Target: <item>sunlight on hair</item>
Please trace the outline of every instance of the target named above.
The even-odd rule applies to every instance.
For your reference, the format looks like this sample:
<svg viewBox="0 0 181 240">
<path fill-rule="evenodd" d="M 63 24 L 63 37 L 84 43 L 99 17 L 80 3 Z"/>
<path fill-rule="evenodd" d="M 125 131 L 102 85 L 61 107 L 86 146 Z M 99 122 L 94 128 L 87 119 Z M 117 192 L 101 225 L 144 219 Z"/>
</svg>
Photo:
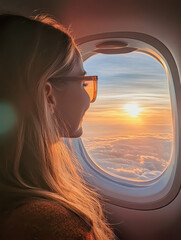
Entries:
<svg viewBox="0 0 181 240">
<path fill-rule="evenodd" d="M 14 126 L 17 120 L 17 118 L 14 108 L 10 104 L 6 103 L 0 103 L 0 135 L 3 135 L 7 133 L 11 130 L 12 130 L 13 126 Z"/>
</svg>

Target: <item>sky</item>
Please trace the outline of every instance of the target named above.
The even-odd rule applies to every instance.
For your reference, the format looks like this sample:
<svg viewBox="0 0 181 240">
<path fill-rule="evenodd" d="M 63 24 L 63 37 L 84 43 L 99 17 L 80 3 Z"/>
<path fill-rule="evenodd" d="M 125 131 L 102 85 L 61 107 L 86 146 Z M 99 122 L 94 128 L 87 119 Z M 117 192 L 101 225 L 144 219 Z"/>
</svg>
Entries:
<svg viewBox="0 0 181 240">
<path fill-rule="evenodd" d="M 134 52 L 135 53 L 110 55 L 104 54 L 97 54 L 87 60 L 84 64 L 84 68 L 87 72 L 87 75 L 98 75 L 98 90 L 96 102 L 91 103 L 90 107 L 84 118 L 82 140 L 87 151 L 93 161 L 106 171 L 115 176 L 140 181 L 146 181 L 157 177 L 165 170 L 169 163 L 172 150 L 172 141 L 173 137 L 172 120 L 169 90 L 167 76 L 165 71 L 161 64 L 151 57 L 142 53 Z"/>
</svg>

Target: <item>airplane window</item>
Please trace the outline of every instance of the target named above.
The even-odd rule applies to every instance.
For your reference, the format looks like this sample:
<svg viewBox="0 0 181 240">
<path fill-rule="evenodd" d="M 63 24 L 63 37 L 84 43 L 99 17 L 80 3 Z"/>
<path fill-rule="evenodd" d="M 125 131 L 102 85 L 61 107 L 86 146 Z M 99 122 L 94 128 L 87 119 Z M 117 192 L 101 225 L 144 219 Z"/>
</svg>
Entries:
<svg viewBox="0 0 181 240">
<path fill-rule="evenodd" d="M 173 137 L 173 130 L 170 98 L 167 75 L 162 65 L 150 56 L 137 52 L 125 54 L 97 54 L 91 57 L 84 62 L 84 67 L 88 75 L 98 75 L 98 92 L 96 102 L 91 104 L 89 110 L 85 116 L 83 126 L 84 131 L 82 140 L 90 158 L 104 171 L 119 178 L 123 178 L 138 181 L 148 181 L 156 178 L 165 171 L 169 164 L 171 158 Z"/>
</svg>

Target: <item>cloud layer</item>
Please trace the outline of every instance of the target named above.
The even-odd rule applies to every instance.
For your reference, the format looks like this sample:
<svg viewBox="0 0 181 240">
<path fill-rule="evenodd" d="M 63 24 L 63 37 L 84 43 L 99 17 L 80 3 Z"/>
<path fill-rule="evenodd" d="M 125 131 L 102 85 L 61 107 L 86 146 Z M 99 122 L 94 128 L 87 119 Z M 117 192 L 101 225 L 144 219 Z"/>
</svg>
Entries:
<svg viewBox="0 0 181 240">
<path fill-rule="evenodd" d="M 129 178 L 139 180 L 149 180 L 154 178 L 158 176 L 165 170 L 169 163 L 171 155 L 172 145 L 172 138 L 170 134 L 161 134 L 156 136 L 149 134 L 145 134 L 138 136 L 123 136 L 106 138 L 82 138 L 85 147 L 88 153 L 92 160 L 96 162 L 99 166 L 110 173 L 117 176 Z"/>
</svg>

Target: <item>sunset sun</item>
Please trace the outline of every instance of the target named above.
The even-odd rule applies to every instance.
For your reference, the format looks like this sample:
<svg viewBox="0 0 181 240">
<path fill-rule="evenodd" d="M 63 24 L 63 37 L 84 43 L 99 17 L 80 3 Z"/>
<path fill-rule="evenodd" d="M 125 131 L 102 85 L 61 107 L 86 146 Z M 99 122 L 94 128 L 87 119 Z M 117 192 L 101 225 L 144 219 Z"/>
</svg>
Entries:
<svg viewBox="0 0 181 240">
<path fill-rule="evenodd" d="M 128 103 L 130 104 L 126 104 L 124 105 L 124 109 L 130 116 L 134 117 L 137 117 L 142 110 L 143 109 L 139 107 L 137 103 Z"/>
</svg>

